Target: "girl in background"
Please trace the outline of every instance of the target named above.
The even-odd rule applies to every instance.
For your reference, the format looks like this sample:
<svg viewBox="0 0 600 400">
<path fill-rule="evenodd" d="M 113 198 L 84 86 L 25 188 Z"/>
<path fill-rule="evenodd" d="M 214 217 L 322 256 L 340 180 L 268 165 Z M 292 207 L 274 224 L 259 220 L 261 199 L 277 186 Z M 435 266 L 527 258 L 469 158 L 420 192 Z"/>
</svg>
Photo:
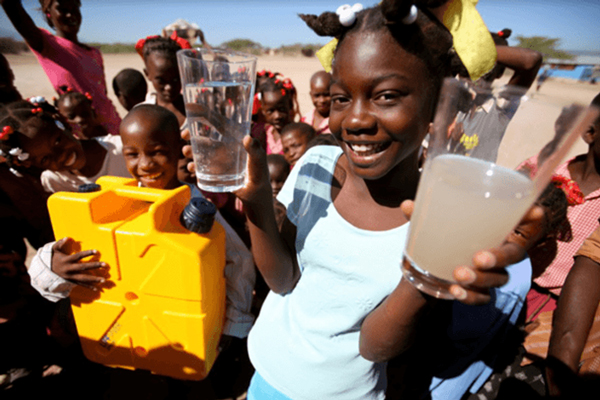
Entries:
<svg viewBox="0 0 600 400">
<path fill-rule="evenodd" d="M 54 107 L 45 102 L 33 103 L 26 101 L 18 101 L 0 109 L 0 126 L 4 135 L 0 143 L 0 154 L 6 159 L 8 166 L 41 171 L 41 182 L 47 192 L 66 191 L 77 191 L 79 184 L 94 183 L 97 178 L 104 175 L 119 176 L 129 176 L 122 155 L 122 144 L 119 135 L 111 135 L 80 141 L 73 136 L 66 122 Z"/>
<path fill-rule="evenodd" d="M 144 61 L 145 66 L 144 73 L 153 86 L 156 91 L 148 94 L 144 103 L 149 104 L 156 104 L 168 109 L 175 114 L 182 128 L 185 124 L 186 116 L 183 96 L 181 92 L 182 88 L 180 78 L 176 55 L 177 51 L 183 48 L 190 48 L 189 43 L 184 39 L 178 38 L 175 33 L 174 38 L 166 38 L 159 36 L 150 36 L 137 42 L 136 49 Z"/>
<path fill-rule="evenodd" d="M 0 0 L 1 5 L 14 26 L 36 56 L 54 88 L 58 93 L 61 86 L 72 87 L 76 92 L 88 93 L 92 96 L 94 107 L 98 114 L 100 122 L 110 134 L 118 134 L 119 125 L 121 120 L 114 106 L 107 96 L 107 90 L 102 56 L 99 50 L 79 42 L 78 34 L 82 19 L 80 11 L 81 4 L 79 0 L 40 0 L 41 9 L 49 26 L 55 30 L 55 36 L 44 29 L 38 28 L 23 7 L 20 0 Z"/>
<path fill-rule="evenodd" d="M 88 93 L 83 94 L 72 90 L 71 88 L 61 87 L 61 95 L 55 102 L 55 106 L 63 117 L 66 118 L 72 129 L 74 136 L 80 139 L 90 139 L 96 137 L 105 136 L 109 134 L 104 127 L 99 122 L 98 117 L 93 106 L 93 101 L 92 96 Z"/>
<path fill-rule="evenodd" d="M 283 154 L 283 148 L 280 135 L 282 129 L 288 124 L 294 121 L 296 117 L 300 115 L 297 105 L 296 94 L 296 89 L 289 79 L 282 79 L 278 77 L 266 79 L 259 88 L 261 106 L 260 109 L 266 123 L 266 148 L 267 154 Z"/>
</svg>

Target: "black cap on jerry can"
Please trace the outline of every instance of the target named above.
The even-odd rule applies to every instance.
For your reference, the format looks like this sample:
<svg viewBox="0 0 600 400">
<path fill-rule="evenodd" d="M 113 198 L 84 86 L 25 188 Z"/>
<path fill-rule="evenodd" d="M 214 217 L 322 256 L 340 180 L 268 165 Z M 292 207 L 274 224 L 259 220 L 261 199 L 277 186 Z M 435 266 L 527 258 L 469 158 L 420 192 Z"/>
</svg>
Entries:
<svg viewBox="0 0 600 400">
<path fill-rule="evenodd" d="M 187 205 L 181 215 L 181 221 L 184 227 L 190 231 L 202 234 L 210 231 L 213 225 L 215 215 L 217 210 L 215 205 L 211 202 L 203 198 L 192 198 Z"/>
<path fill-rule="evenodd" d="M 93 183 L 89 183 L 87 184 L 83 184 L 78 186 L 78 192 L 83 193 L 87 193 L 99 191 L 101 190 L 101 186 L 99 184 Z"/>
</svg>

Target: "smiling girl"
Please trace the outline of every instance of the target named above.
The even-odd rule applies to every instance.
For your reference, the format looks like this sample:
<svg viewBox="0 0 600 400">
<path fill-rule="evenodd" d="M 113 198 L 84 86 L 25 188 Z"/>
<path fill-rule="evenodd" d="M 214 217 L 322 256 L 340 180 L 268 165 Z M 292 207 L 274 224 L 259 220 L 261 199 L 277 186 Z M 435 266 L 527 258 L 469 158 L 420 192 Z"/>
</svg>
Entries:
<svg viewBox="0 0 600 400">
<path fill-rule="evenodd" d="M 288 210 L 280 232 L 276 223 L 266 161 L 258 143 L 250 138 L 244 139 L 249 155 L 247 183 L 236 194 L 244 203 L 256 263 L 271 291 L 249 336 L 249 354 L 256 371 L 248 392 L 248 399 L 383 399 L 386 393 L 385 361 L 409 348 L 421 322 L 435 302 L 401 278 L 400 264 L 408 228 L 406 200 L 413 200 L 419 179 L 418 149 L 431 123 L 442 79 L 449 73 L 451 35 L 426 7 L 417 9 L 411 1 L 384 1 L 372 8 L 354 12 L 345 22 L 334 13 L 301 16 L 317 34 L 338 38 L 332 72 L 330 129 L 342 147 L 318 146 L 311 149 L 297 162 L 277 198 Z M 505 262 L 516 260 L 523 249 L 510 243 L 498 249 L 477 253 L 472 266 L 457 266 L 451 291 L 457 299 L 470 304 L 489 301 L 491 290 L 507 283 Z M 433 332 L 445 332 L 446 327 L 440 322 Z"/>
<path fill-rule="evenodd" d="M 82 19 L 80 11 L 81 4 L 79 0 L 40 0 L 41 9 L 49 26 L 55 30 L 56 36 L 44 29 L 38 28 L 23 7 L 20 0 L 0 0 L 1 5 L 14 26 L 36 56 L 52 85 L 58 93 L 61 86 L 70 87 L 75 91 L 83 93 L 89 93 L 93 99 L 93 104 L 101 123 L 110 134 L 118 134 L 120 118 L 114 106 L 107 96 L 107 90 L 102 56 L 99 50 L 79 42 L 78 34 Z"/>
<path fill-rule="evenodd" d="M 80 141 L 74 137 L 68 125 L 55 108 L 44 102 L 34 103 L 19 101 L 0 108 L 0 128 L 5 134 L 0 142 L 1 153 L 11 167 L 34 168 L 41 172 L 41 182 L 47 192 L 65 191 L 76 191 L 79 185 L 86 183 L 93 183 L 99 177 L 104 175 L 121 176 L 129 176 L 122 155 L 121 139 L 117 134 Z"/>
</svg>

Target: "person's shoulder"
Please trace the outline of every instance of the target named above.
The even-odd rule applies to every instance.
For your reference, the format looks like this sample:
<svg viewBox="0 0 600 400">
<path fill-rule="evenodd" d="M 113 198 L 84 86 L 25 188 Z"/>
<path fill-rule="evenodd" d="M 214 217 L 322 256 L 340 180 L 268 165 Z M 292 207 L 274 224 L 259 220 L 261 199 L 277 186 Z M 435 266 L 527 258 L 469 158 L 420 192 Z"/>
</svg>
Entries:
<svg viewBox="0 0 600 400">
<path fill-rule="evenodd" d="M 316 158 L 329 157 L 337 159 L 337 158 L 343 151 L 339 146 L 325 145 L 318 145 L 312 147 L 307 150 L 303 157 L 310 158 Z"/>
</svg>

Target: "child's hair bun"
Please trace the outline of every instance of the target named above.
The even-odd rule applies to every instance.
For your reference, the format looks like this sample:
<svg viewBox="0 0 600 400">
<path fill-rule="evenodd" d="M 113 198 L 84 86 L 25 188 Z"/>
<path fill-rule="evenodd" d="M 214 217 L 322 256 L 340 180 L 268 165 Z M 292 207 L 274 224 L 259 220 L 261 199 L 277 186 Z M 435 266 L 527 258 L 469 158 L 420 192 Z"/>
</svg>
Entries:
<svg viewBox="0 0 600 400">
<path fill-rule="evenodd" d="M 506 39 L 508 39 L 510 36 L 512 32 L 512 30 L 507 28 L 504 29 L 498 32 L 498 35 L 503 38 Z"/>
<path fill-rule="evenodd" d="M 330 12 L 325 12 L 318 16 L 306 14 L 299 14 L 299 16 L 317 35 L 321 36 L 338 37 L 347 29 L 340 23 L 339 17 L 336 13 Z"/>
<path fill-rule="evenodd" d="M 415 2 L 410 0 L 404 1 L 383 0 L 380 4 L 381 11 L 385 19 L 387 25 L 394 24 L 399 22 L 408 15 L 412 6 Z"/>
</svg>

